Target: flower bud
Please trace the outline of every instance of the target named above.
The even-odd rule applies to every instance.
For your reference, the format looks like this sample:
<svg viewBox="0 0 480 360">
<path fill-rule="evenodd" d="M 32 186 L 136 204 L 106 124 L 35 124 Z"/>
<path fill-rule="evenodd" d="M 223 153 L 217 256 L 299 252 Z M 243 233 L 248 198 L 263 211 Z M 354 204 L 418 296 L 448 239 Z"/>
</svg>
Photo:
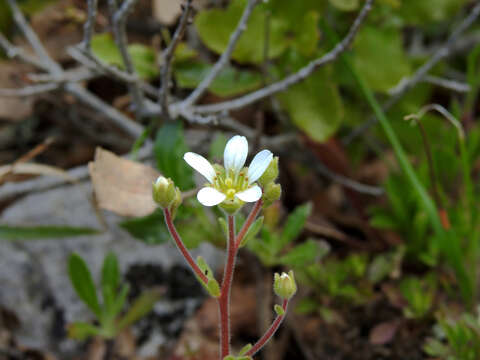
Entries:
<svg viewBox="0 0 480 360">
<path fill-rule="evenodd" d="M 273 182 L 270 182 L 265 186 L 263 195 L 263 199 L 264 205 L 265 207 L 269 206 L 274 202 L 280 198 L 282 192 L 280 183 L 279 185 Z"/>
<path fill-rule="evenodd" d="M 258 180 L 258 183 L 263 187 L 267 186 L 267 185 L 275 180 L 278 176 L 279 172 L 278 163 L 279 159 L 278 157 L 274 157 L 265 171 L 262 175 Z"/>
<path fill-rule="evenodd" d="M 280 298 L 285 299 L 289 299 L 297 292 L 297 288 L 294 277 L 293 271 L 290 271 L 288 274 L 284 272 L 280 275 L 277 273 L 275 273 L 274 278 L 274 291 Z"/>
<path fill-rule="evenodd" d="M 177 193 L 178 190 L 171 179 L 168 179 L 163 176 L 159 176 L 152 186 L 152 195 L 154 200 L 160 207 L 165 208 L 169 208 L 176 200 L 178 196 Z"/>
</svg>

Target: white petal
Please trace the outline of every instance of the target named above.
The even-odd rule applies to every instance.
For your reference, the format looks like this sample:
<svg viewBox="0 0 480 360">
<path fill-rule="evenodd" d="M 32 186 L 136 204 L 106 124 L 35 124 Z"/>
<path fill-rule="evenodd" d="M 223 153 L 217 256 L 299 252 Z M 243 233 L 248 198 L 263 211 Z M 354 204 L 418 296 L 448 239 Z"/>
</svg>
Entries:
<svg viewBox="0 0 480 360">
<path fill-rule="evenodd" d="M 192 152 L 188 152 L 184 154 L 184 160 L 193 168 L 201 174 L 212 184 L 216 175 L 215 171 L 209 161 L 202 156 L 198 154 Z"/>
<path fill-rule="evenodd" d="M 222 202 L 226 197 L 226 195 L 215 189 L 211 187 L 203 187 L 197 194 L 197 198 L 200 203 L 205 206 L 214 206 Z"/>
<path fill-rule="evenodd" d="M 254 182 L 259 179 L 268 167 L 273 158 L 273 154 L 268 150 L 263 150 L 256 154 L 256 155 L 252 161 L 248 169 L 248 180 L 250 184 Z"/>
<path fill-rule="evenodd" d="M 247 139 L 243 136 L 236 135 L 227 142 L 224 152 L 224 164 L 226 170 L 232 169 L 237 174 L 243 167 L 245 163 L 248 153 L 248 143 Z"/>
<path fill-rule="evenodd" d="M 254 202 L 260 199 L 262 195 L 262 191 L 261 189 L 258 185 L 254 185 L 256 186 L 251 187 L 246 190 L 245 190 L 234 195 L 237 197 L 241 200 L 247 202 Z"/>
</svg>

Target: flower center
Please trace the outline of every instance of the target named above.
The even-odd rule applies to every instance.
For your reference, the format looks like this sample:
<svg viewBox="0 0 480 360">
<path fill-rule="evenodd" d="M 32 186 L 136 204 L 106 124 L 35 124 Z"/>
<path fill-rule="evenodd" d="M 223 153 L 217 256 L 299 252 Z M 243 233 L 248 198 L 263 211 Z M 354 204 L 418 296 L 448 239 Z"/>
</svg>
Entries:
<svg viewBox="0 0 480 360">
<path fill-rule="evenodd" d="M 243 191 L 247 189 L 249 185 L 248 180 L 245 175 L 245 171 L 243 170 L 238 173 L 236 173 L 230 169 L 226 171 L 217 171 L 217 175 L 214 180 L 213 187 L 215 188 L 227 196 L 228 199 L 233 200 L 236 193 Z"/>
</svg>

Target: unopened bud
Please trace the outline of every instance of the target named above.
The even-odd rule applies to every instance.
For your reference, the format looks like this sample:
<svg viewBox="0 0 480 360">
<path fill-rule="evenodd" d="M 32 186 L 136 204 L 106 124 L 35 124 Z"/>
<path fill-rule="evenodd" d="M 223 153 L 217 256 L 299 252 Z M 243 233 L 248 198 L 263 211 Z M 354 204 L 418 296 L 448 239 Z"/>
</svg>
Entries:
<svg viewBox="0 0 480 360">
<path fill-rule="evenodd" d="M 265 186 L 263 195 L 263 199 L 264 205 L 265 207 L 269 206 L 274 202 L 280 198 L 282 192 L 281 187 L 281 186 L 282 185 L 271 182 Z"/>
<path fill-rule="evenodd" d="M 293 271 L 290 271 L 288 274 L 284 272 L 282 275 L 275 273 L 274 278 L 274 291 L 280 298 L 285 299 L 289 299 L 297 292 L 297 288 L 294 277 Z"/>
<path fill-rule="evenodd" d="M 278 177 L 279 171 L 278 165 L 279 159 L 278 157 L 274 157 L 265 171 L 262 175 L 258 180 L 258 183 L 263 187 L 267 186 L 268 184 L 272 182 Z"/>
<path fill-rule="evenodd" d="M 153 184 L 152 189 L 152 195 L 154 200 L 160 207 L 165 208 L 169 208 L 176 200 L 177 196 L 177 189 L 171 179 L 168 179 L 163 176 L 159 176 Z"/>
</svg>

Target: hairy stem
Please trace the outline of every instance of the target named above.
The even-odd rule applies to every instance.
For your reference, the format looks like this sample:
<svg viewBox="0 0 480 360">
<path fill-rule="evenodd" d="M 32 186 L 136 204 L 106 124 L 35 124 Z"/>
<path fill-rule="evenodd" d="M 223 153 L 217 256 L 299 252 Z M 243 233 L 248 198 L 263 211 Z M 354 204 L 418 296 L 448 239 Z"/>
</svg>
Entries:
<svg viewBox="0 0 480 360">
<path fill-rule="evenodd" d="M 263 204 L 263 200 L 259 199 L 256 203 L 242 227 L 236 238 L 235 243 L 235 247 L 238 249 L 239 246 L 244 237 L 248 230 L 255 220 Z"/>
<path fill-rule="evenodd" d="M 164 212 L 165 221 L 168 229 L 178 248 L 193 271 L 197 276 L 204 284 L 208 284 L 208 278 L 201 270 L 195 262 L 188 250 L 185 246 L 178 233 L 173 223 L 170 211 L 165 207 Z"/>
<path fill-rule="evenodd" d="M 252 356 L 258 352 L 272 337 L 278 329 L 286 315 L 287 308 L 289 300 L 284 298 L 282 305 L 284 312 L 282 315 L 278 315 L 270 327 L 265 333 L 245 355 Z"/>
</svg>

